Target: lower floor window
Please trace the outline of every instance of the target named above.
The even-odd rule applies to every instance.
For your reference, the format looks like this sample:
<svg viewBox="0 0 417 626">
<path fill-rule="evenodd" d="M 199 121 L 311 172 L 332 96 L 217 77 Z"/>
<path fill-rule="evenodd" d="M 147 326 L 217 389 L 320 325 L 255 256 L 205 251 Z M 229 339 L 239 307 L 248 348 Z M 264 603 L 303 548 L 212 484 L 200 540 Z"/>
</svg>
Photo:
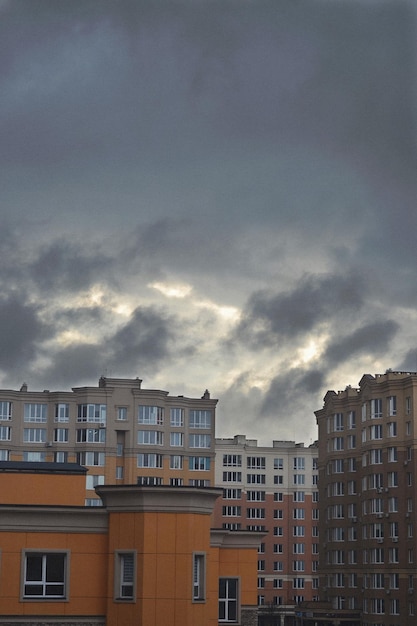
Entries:
<svg viewBox="0 0 417 626">
<path fill-rule="evenodd" d="M 234 578 L 219 578 L 219 621 L 224 622 L 237 622 L 238 618 L 238 579 Z"/>
<path fill-rule="evenodd" d="M 115 595 L 116 599 L 130 601 L 134 600 L 135 594 L 135 560 L 136 556 L 135 552 L 117 552 L 116 555 L 115 572 L 116 576 L 115 583 Z"/>
<path fill-rule="evenodd" d="M 23 596 L 26 598 L 65 598 L 66 594 L 66 572 L 67 554 L 54 552 L 43 553 L 39 552 L 26 552 L 24 559 L 24 591 Z"/>
</svg>

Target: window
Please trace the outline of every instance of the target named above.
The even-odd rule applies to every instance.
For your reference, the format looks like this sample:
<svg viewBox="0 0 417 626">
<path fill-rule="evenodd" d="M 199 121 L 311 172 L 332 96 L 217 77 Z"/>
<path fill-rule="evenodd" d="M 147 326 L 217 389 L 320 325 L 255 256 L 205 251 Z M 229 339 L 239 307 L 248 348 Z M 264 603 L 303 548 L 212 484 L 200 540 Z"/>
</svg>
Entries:
<svg viewBox="0 0 417 626">
<path fill-rule="evenodd" d="M 304 560 L 294 560 L 293 563 L 293 571 L 304 571 L 305 569 L 305 564 Z"/>
<path fill-rule="evenodd" d="M 24 428 L 24 435 L 23 439 L 25 443 L 46 443 L 46 429 L 40 428 Z M 1 427 L 1 429 L 5 429 L 10 430 L 6 427 Z"/>
<path fill-rule="evenodd" d="M 0 452 L 0 461 L 8 461 L 9 459 L 9 451 L 4 449 L 1 449 Z"/>
<path fill-rule="evenodd" d="M 396 396 L 391 396 L 387 398 L 388 411 L 388 415 L 391 416 L 395 416 L 397 413 L 397 400 Z"/>
<path fill-rule="evenodd" d="M 298 525 L 293 527 L 293 536 L 298 537 L 304 537 L 305 535 L 305 526 L 298 526 Z"/>
<path fill-rule="evenodd" d="M 126 421 L 127 419 L 127 407 L 117 407 L 117 420 L 120 421 Z"/>
<path fill-rule="evenodd" d="M 55 422 L 68 422 L 69 420 L 69 404 L 65 403 L 57 403 L 55 406 Z"/>
<path fill-rule="evenodd" d="M 264 519 L 265 517 L 265 509 L 263 508 L 247 508 L 246 511 L 246 515 L 248 519 Z"/>
<path fill-rule="evenodd" d="M 210 448 L 211 446 L 211 435 L 205 434 L 190 434 L 189 437 L 189 442 L 190 448 Z"/>
<path fill-rule="evenodd" d="M 397 448 L 395 447 L 388 447 L 387 452 L 388 450 L 388 462 L 395 462 L 398 460 L 397 453 Z"/>
<path fill-rule="evenodd" d="M 67 443 L 68 441 L 68 437 L 69 429 L 65 428 L 58 428 L 54 429 L 54 441 L 56 442 L 63 443 Z"/>
<path fill-rule="evenodd" d="M 29 403 L 31 404 L 24 404 L 24 422 L 32 422 L 47 423 L 47 404 Z"/>
<path fill-rule="evenodd" d="M 101 452 L 78 452 L 77 455 L 77 461 L 80 465 L 93 466 L 105 466 L 105 454 Z"/>
<path fill-rule="evenodd" d="M 50 599 L 55 598 L 66 599 L 67 557 L 67 553 L 63 552 L 27 552 L 24 554 L 23 593 L 23 598 L 45 598 Z"/>
<path fill-rule="evenodd" d="M 241 455 L 228 454 L 224 454 L 223 457 L 223 466 L 226 467 L 241 467 L 242 465 L 242 459 Z"/>
<path fill-rule="evenodd" d="M 253 491 L 249 490 L 248 492 L 247 490 L 247 501 L 265 501 L 266 496 L 265 491 Z"/>
<path fill-rule="evenodd" d="M 293 477 L 293 484 L 296 485 L 304 485 L 305 483 L 305 475 L 303 474 L 294 474 Z"/>
<path fill-rule="evenodd" d="M 106 439 L 106 430 L 103 428 L 89 428 L 87 429 L 77 429 L 76 434 L 76 443 L 105 443 Z"/>
<path fill-rule="evenodd" d="M 163 456 L 160 454 L 137 454 L 137 468 L 162 468 L 163 464 Z"/>
<path fill-rule="evenodd" d="M 138 476 L 137 479 L 137 484 L 141 486 L 159 486 L 163 484 L 163 480 L 162 477 L 150 476 Z"/>
<path fill-rule="evenodd" d="M 333 415 L 333 425 L 334 431 L 343 431 L 343 413 L 337 413 Z"/>
<path fill-rule="evenodd" d="M 219 612 L 218 616 L 219 622 L 238 622 L 238 579 L 234 578 L 219 578 Z"/>
<path fill-rule="evenodd" d="M 23 459 L 24 461 L 33 462 L 44 462 L 45 460 L 45 453 L 43 452 L 29 451 L 24 451 L 23 454 Z"/>
<path fill-rule="evenodd" d="M 135 596 L 136 560 L 136 556 L 135 552 L 115 552 L 115 587 L 114 592 L 116 601 L 117 600 L 133 601 Z"/>
<path fill-rule="evenodd" d="M 265 474 L 247 474 L 247 483 L 250 484 L 265 484 L 266 480 L 266 478 Z"/>
<path fill-rule="evenodd" d="M 88 422 L 99 423 L 106 424 L 106 405 L 98 404 L 79 404 L 78 407 L 78 413 L 77 422 Z"/>
<path fill-rule="evenodd" d="M 305 519 L 305 512 L 304 508 L 295 508 L 293 511 L 293 519 Z"/>
<path fill-rule="evenodd" d="M 397 422 L 389 422 L 387 425 L 387 436 L 390 437 L 396 437 L 397 435 Z"/>
<path fill-rule="evenodd" d="M 305 458 L 303 457 L 294 457 L 293 460 L 293 469 L 297 471 L 298 470 L 305 470 Z"/>
<path fill-rule="evenodd" d="M 85 506 L 88 507 L 99 507 L 103 506 L 102 500 L 99 498 L 86 498 L 85 501 Z"/>
<path fill-rule="evenodd" d="M 163 431 L 143 430 L 139 430 L 137 434 L 137 441 L 138 445 L 163 445 Z"/>
<path fill-rule="evenodd" d="M 273 514 L 274 519 L 283 519 L 283 510 L 279 509 L 274 509 Z"/>
<path fill-rule="evenodd" d="M 283 571 L 283 562 L 281 561 L 274 561 L 273 566 L 273 570 L 276 571 Z"/>
<path fill-rule="evenodd" d="M 226 499 L 241 499 L 242 494 L 242 490 L 241 489 L 229 488 L 225 488 L 227 489 L 223 489 L 223 498 Z"/>
<path fill-rule="evenodd" d="M 373 399 L 370 401 L 370 405 L 371 419 L 381 418 L 382 416 L 382 399 L 380 398 L 376 398 L 378 399 Z"/>
<path fill-rule="evenodd" d="M 370 451 L 370 464 L 382 464 L 382 449 L 373 449 L 371 450 Z"/>
<path fill-rule="evenodd" d="M 174 469 L 179 470 L 183 469 L 183 456 L 181 455 L 170 455 L 170 469 Z"/>
<path fill-rule="evenodd" d="M 184 409 L 180 408 L 170 408 L 170 423 L 171 427 L 183 427 L 184 423 Z"/>
<path fill-rule="evenodd" d="M 0 403 L 0 420 L 10 420 L 12 417 L 12 402 L 2 401 Z"/>
<path fill-rule="evenodd" d="M 305 552 L 305 544 L 303 543 L 294 543 L 293 546 L 293 553 L 296 554 L 304 554 Z"/>
<path fill-rule="evenodd" d="M 293 494 L 293 501 L 296 502 L 304 502 L 305 500 L 305 492 L 303 491 L 295 491 Z"/>
<path fill-rule="evenodd" d="M 277 502 L 283 502 L 284 500 L 284 496 L 283 492 L 274 492 L 274 501 Z"/>
<path fill-rule="evenodd" d="M 170 435 L 170 445 L 173 447 L 183 447 L 184 443 L 184 434 L 181 432 L 171 432 Z"/>
<path fill-rule="evenodd" d="M 370 440 L 373 440 L 382 439 L 383 435 L 382 430 L 382 424 L 376 424 L 369 427 Z"/>
<path fill-rule="evenodd" d="M 283 484 L 283 476 L 281 475 L 274 475 L 274 484 Z"/>
<path fill-rule="evenodd" d="M 277 470 L 283 470 L 284 466 L 283 459 L 281 458 L 274 458 L 274 469 Z"/>
<path fill-rule="evenodd" d="M 222 509 L 222 514 L 223 516 L 232 517 L 240 517 L 241 515 L 241 506 L 223 506 Z"/>
<path fill-rule="evenodd" d="M 210 457 L 204 457 L 196 456 L 194 457 L 190 457 L 189 460 L 189 469 L 192 470 L 206 471 L 210 470 Z"/>
<path fill-rule="evenodd" d="M 207 429 L 211 428 L 211 410 L 190 410 L 189 415 L 189 428 L 198 428 Z"/>
<path fill-rule="evenodd" d="M 390 472 L 388 472 L 387 477 L 388 483 L 388 487 L 397 487 L 398 485 L 398 472 L 394 471 Z"/>
<path fill-rule="evenodd" d="M 87 475 L 86 478 L 86 489 L 90 489 L 91 490 L 95 488 L 95 486 L 100 485 L 104 485 L 105 483 L 105 476 L 103 475 Z"/>
<path fill-rule="evenodd" d="M 342 451 L 344 448 L 344 438 L 342 437 L 335 437 L 333 440 L 333 450 L 336 451 Z"/>
<path fill-rule="evenodd" d="M 140 405 L 138 408 L 138 424 L 159 425 L 163 425 L 164 417 L 164 411 L 163 407 L 153 406 L 146 406 Z"/>
<path fill-rule="evenodd" d="M 238 472 L 227 471 L 223 472 L 223 482 L 241 482 L 242 480 L 242 476 L 241 472 Z"/>
<path fill-rule="evenodd" d="M 247 468 L 250 469 L 256 469 L 261 470 L 265 469 L 265 457 L 247 457 Z"/>
<path fill-rule="evenodd" d="M 0 426 L 0 440 L 3 441 L 10 441 L 11 439 L 11 431 L 12 431 L 11 427 L 5 426 Z M 24 429 L 27 430 L 33 430 L 31 429 Z"/>
<path fill-rule="evenodd" d="M 120 480 L 124 478 L 124 467 L 122 466 L 116 466 L 116 470 L 115 477 L 117 480 Z"/>
<path fill-rule="evenodd" d="M 347 448 L 350 449 L 355 449 L 356 445 L 356 435 L 348 435 L 347 440 Z"/>
<path fill-rule="evenodd" d="M 205 600 L 205 576 L 206 558 L 204 553 L 193 553 L 193 602 L 200 602 Z"/>
<path fill-rule="evenodd" d="M 348 416 L 348 429 L 352 429 L 356 427 L 356 416 L 355 411 L 349 411 Z"/>
</svg>

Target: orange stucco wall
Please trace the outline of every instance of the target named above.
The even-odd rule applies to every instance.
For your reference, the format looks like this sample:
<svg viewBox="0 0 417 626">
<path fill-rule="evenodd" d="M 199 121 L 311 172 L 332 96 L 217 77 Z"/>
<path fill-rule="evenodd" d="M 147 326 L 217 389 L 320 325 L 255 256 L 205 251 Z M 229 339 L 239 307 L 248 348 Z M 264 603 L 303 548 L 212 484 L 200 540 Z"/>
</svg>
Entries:
<svg viewBox="0 0 417 626">
<path fill-rule="evenodd" d="M 61 474 L 45 473 L 34 474 L 19 472 L 0 472 L 0 504 L 29 504 L 83 506 L 85 501 L 85 475 L 81 474 Z"/>
<path fill-rule="evenodd" d="M 1 563 L 0 573 L 1 615 L 52 615 L 57 614 L 68 615 L 104 615 L 106 610 L 106 600 L 103 593 L 107 583 L 107 534 L 73 533 L 1 532 L 0 537 Z M 68 550 L 70 554 L 69 583 L 69 601 L 20 601 L 22 557 L 23 549 L 46 550 Z"/>
<path fill-rule="evenodd" d="M 109 599 L 107 611 L 109 623 L 119 626 L 131 625 L 136 619 L 140 623 L 152 625 L 191 626 L 208 624 L 209 602 L 199 603 L 192 603 L 192 560 L 193 552 L 204 552 L 209 562 L 210 542 L 210 516 L 185 513 L 121 513 L 111 514 L 109 533 L 109 572 L 114 570 L 114 550 L 137 550 L 138 571 L 136 595 L 136 604 L 112 602 L 113 589 L 109 590 Z"/>
</svg>

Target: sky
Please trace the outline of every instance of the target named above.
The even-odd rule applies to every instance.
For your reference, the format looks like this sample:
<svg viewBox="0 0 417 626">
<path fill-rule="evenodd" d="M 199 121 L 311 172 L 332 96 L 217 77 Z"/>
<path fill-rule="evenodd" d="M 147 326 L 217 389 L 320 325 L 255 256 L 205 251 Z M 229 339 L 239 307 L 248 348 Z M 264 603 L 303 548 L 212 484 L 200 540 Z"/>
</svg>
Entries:
<svg viewBox="0 0 417 626">
<path fill-rule="evenodd" d="M 75 386 L 97 385 L 99 376 L 141 378 L 144 388 L 163 389 L 173 394 L 200 398 L 206 389 L 218 400 L 217 436 L 244 434 L 264 444 L 287 439 L 310 444 L 317 436 L 314 411 L 321 408 L 326 390 L 356 386 L 364 373 L 383 373 L 388 369 L 417 371 L 417 161 L 416 2 L 401 0 L 0 0 L 0 388 L 18 389 L 25 381 L 31 390 L 68 390 Z"/>
</svg>

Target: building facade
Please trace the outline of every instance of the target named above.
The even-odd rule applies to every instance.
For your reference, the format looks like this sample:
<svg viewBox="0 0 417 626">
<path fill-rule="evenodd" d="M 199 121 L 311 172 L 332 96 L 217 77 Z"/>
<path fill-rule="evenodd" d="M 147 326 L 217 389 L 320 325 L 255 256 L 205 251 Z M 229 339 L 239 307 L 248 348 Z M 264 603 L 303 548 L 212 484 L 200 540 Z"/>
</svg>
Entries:
<svg viewBox="0 0 417 626">
<path fill-rule="evenodd" d="M 94 490 L 95 486 L 107 483 L 184 486 L 214 486 L 214 437 L 216 400 L 211 400 L 208 390 L 198 399 L 170 395 L 166 391 L 142 389 L 140 379 L 119 379 L 102 377 L 97 387 L 77 387 L 68 392 L 54 391 L 30 391 L 25 383 L 19 390 L 0 390 L 0 460 L 68 463 L 75 462 L 89 468 L 86 480 L 86 505 L 100 505 L 101 501 Z"/>
<path fill-rule="evenodd" d="M 416 491 L 417 373 L 389 371 L 381 375 L 364 375 L 356 388 L 348 387 L 340 392 L 328 391 L 324 399 L 324 407 L 316 412 L 319 434 L 320 552 L 320 599 L 331 603 L 332 608 L 340 613 L 356 611 L 357 619 L 351 623 L 363 626 L 413 626 L 416 622 L 417 560 L 415 530 L 417 498 Z"/>
<path fill-rule="evenodd" d="M 0 466 L 0 623 L 4 626 L 129 626 L 136 624 L 151 626 L 218 626 L 222 624 L 257 626 L 257 546 L 263 535 L 255 532 L 232 533 L 226 530 L 211 530 L 213 505 L 220 493 L 219 489 L 167 486 L 145 487 L 137 485 L 103 485 L 96 488 L 103 507 L 87 507 L 78 505 L 85 495 L 85 468 L 75 464 L 67 464 L 2 461 Z M 27 498 L 28 485 L 32 489 L 28 504 Z"/>
<path fill-rule="evenodd" d="M 271 447 L 259 447 L 256 440 L 248 439 L 242 434 L 229 439 L 216 439 L 215 485 L 223 489 L 223 496 L 215 504 L 215 526 L 230 530 L 256 530 L 268 533 L 259 545 L 258 566 L 258 603 L 264 607 L 265 624 L 270 623 L 275 615 L 287 616 L 285 624 L 293 623 L 294 606 L 301 602 L 318 598 L 318 507 L 317 464 L 318 450 L 316 444 L 309 447 L 290 441 L 274 441 Z"/>
</svg>

